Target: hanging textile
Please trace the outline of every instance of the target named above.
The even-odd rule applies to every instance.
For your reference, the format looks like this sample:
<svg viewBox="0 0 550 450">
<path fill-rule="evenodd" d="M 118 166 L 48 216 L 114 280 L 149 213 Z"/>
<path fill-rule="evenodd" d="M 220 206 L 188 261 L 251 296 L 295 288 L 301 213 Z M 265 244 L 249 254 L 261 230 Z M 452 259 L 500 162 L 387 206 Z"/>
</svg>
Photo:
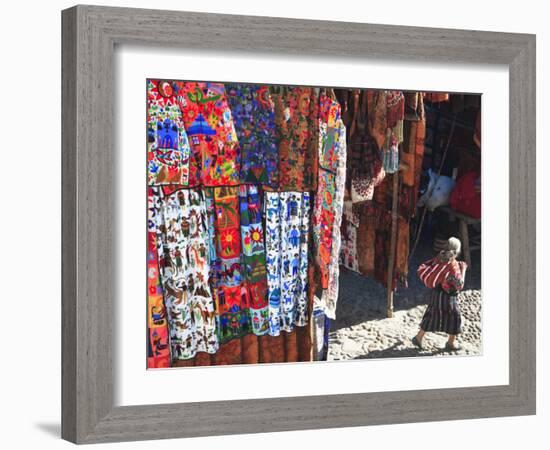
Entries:
<svg viewBox="0 0 550 450">
<path fill-rule="evenodd" d="M 283 191 L 315 191 L 317 182 L 318 150 L 318 119 L 319 89 L 306 87 L 271 87 L 271 93 L 275 107 L 275 119 L 277 127 L 279 146 L 279 183 L 278 190 Z"/>
<path fill-rule="evenodd" d="M 245 84 L 226 84 L 226 90 L 241 150 L 240 176 L 243 183 L 260 184 L 266 184 L 273 187 L 277 187 L 278 177 L 278 146 L 275 119 L 274 105 L 269 90 L 268 86 Z"/>
<path fill-rule="evenodd" d="M 151 368 L 170 367 L 171 360 L 170 355 L 168 326 L 164 301 L 163 292 L 160 280 L 157 240 L 157 218 L 159 213 L 157 207 L 159 202 L 154 197 L 153 189 L 148 187 L 148 228 L 147 239 L 148 243 L 147 256 L 147 332 L 148 350 L 147 367 Z"/>
<path fill-rule="evenodd" d="M 359 270 L 357 248 L 357 238 L 360 221 L 359 217 L 353 210 L 352 202 L 347 199 L 344 203 L 342 223 L 342 235 L 340 260 L 341 264 L 348 269 L 358 272 Z"/>
<path fill-rule="evenodd" d="M 351 138 L 350 147 L 351 156 L 348 158 L 350 163 L 350 168 L 349 168 L 351 180 L 350 184 L 351 188 L 351 201 L 355 204 L 372 200 L 375 187 L 384 179 L 385 173 L 376 142 L 373 138 L 366 133 L 358 134 L 358 133 Z"/>
<path fill-rule="evenodd" d="M 189 184 L 189 160 L 191 151 L 180 108 L 175 94 L 174 83 L 160 80 L 147 80 L 147 149 L 148 185 L 178 184 L 185 186 Z"/>
<path fill-rule="evenodd" d="M 310 203 L 310 194 L 306 192 L 265 192 L 265 208 L 266 238 L 265 237 L 268 284 L 269 314 L 269 335 L 278 336 L 281 330 L 292 331 L 295 326 L 303 326 L 307 323 L 308 261 L 308 250 Z"/>
<path fill-rule="evenodd" d="M 339 258 L 341 247 L 341 226 L 343 213 L 345 188 L 347 150 L 346 147 L 346 129 L 338 113 L 340 110 L 338 106 L 334 115 L 335 119 L 333 123 L 329 115 L 328 128 L 337 131 L 334 135 L 335 142 L 333 146 L 336 159 L 334 166 L 335 171 L 334 180 L 334 194 L 332 204 L 332 213 L 333 219 L 331 237 L 330 259 L 327 262 L 324 258 L 321 264 L 325 264 L 322 271 L 322 288 L 324 289 L 321 295 L 321 306 L 325 314 L 328 318 L 335 319 L 336 310 L 336 306 L 339 290 Z M 328 268 L 325 273 L 324 267 Z M 335 107 L 334 102 L 331 106 Z"/>
<path fill-rule="evenodd" d="M 194 189 L 184 189 L 165 194 L 160 188 L 155 188 L 154 200 L 159 202 L 155 205 L 159 212 L 157 225 L 159 244 L 159 262 L 170 333 L 172 359 L 188 359 L 194 357 L 197 352 L 215 353 L 219 345 L 216 332 L 214 303 L 209 284 L 209 268 L 207 256 L 207 245 L 206 212 L 203 191 Z"/>
<path fill-rule="evenodd" d="M 193 186 L 200 184 L 207 186 L 238 185 L 240 181 L 240 149 L 230 109 L 227 100 L 224 85 L 219 83 L 201 82 L 176 82 L 176 94 L 191 147 L 193 155 L 190 162 L 189 184 Z"/>
<path fill-rule="evenodd" d="M 346 165 L 346 130 L 341 117 L 341 108 L 338 102 L 322 92 L 320 100 L 319 125 L 319 163 L 317 192 L 315 198 L 312 221 L 314 252 L 320 286 L 323 290 L 319 307 L 328 311 L 323 313 L 334 317 L 338 290 L 339 260 L 341 238 L 340 231 L 345 187 Z"/>
<path fill-rule="evenodd" d="M 399 146 L 403 141 L 403 125 L 405 100 L 403 92 L 399 91 L 386 91 L 386 105 L 387 109 L 386 116 L 386 136 L 382 150 L 383 160 L 383 166 L 386 173 L 396 173 L 399 169 Z"/>
<path fill-rule="evenodd" d="M 267 333 L 269 328 L 269 315 L 267 297 L 267 282 L 264 240 L 264 234 L 262 222 L 262 213 L 260 195 L 256 186 L 250 185 L 240 185 L 238 193 L 239 197 L 243 269 L 249 300 L 249 313 L 252 332 L 257 335 L 263 335 Z"/>
<path fill-rule="evenodd" d="M 450 97 L 449 93 L 433 92 L 428 92 L 424 93 L 424 99 L 429 102 L 436 103 L 444 102 L 449 101 Z"/>
<path fill-rule="evenodd" d="M 241 262 L 241 235 L 239 211 L 239 201 L 237 193 L 237 187 L 220 187 L 214 189 L 214 200 L 216 212 L 216 219 L 215 224 L 216 230 L 217 256 L 219 260 L 218 294 L 219 335 L 222 343 L 245 335 L 251 330 L 247 312 L 249 302 L 247 289 L 244 283 Z"/>
</svg>

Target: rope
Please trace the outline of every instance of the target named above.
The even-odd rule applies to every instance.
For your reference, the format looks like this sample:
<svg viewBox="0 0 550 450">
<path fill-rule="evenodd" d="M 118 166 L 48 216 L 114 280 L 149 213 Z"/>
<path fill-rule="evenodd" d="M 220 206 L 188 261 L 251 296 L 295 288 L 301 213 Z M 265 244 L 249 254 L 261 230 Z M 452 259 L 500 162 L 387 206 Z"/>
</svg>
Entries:
<svg viewBox="0 0 550 450">
<path fill-rule="evenodd" d="M 451 127 L 449 135 L 443 155 L 435 181 L 432 186 L 431 190 L 428 191 L 428 195 L 427 200 L 424 205 L 420 223 L 416 234 L 415 241 L 411 250 L 409 254 L 409 261 L 411 260 L 419 241 L 423 226 L 427 210 L 427 201 L 430 199 L 434 189 L 440 177 L 446 157 L 454 132 L 456 124 L 457 117 L 457 113 L 455 113 Z"/>
</svg>

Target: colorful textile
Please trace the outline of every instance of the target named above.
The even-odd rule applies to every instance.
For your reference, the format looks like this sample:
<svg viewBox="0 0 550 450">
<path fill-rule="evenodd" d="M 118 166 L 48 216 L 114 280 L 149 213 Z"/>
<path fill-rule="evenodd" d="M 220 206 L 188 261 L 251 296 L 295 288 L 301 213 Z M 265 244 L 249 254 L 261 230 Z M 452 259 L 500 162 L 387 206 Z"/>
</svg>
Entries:
<svg viewBox="0 0 550 450">
<path fill-rule="evenodd" d="M 245 84 L 226 84 L 226 90 L 241 150 L 240 176 L 243 183 L 260 184 L 266 184 L 273 187 L 277 187 L 278 177 L 278 146 L 275 119 L 274 105 L 270 95 L 268 86 Z"/>
<path fill-rule="evenodd" d="M 147 80 L 147 143 L 148 185 L 178 184 L 186 186 L 189 181 L 189 174 L 190 146 L 175 93 L 175 83 L 159 80 Z"/>
<path fill-rule="evenodd" d="M 178 103 L 180 107 L 184 124 L 189 138 L 193 154 L 190 166 L 190 185 L 194 186 L 201 183 L 206 186 L 238 185 L 240 181 L 240 149 L 230 109 L 227 100 L 224 85 L 219 83 L 191 82 L 175 82 Z"/>
<path fill-rule="evenodd" d="M 386 116 L 387 124 L 387 128 L 395 128 L 401 120 L 402 122 L 404 118 L 405 97 L 402 91 L 387 91 L 386 96 L 387 112 Z"/>
<path fill-rule="evenodd" d="M 148 350 L 147 367 L 151 368 L 170 367 L 170 362 L 171 364 L 168 331 L 168 327 L 162 287 L 160 281 L 157 241 L 157 225 L 156 223 L 158 214 L 157 203 L 154 198 L 152 189 L 148 187 L 148 232 L 147 237 L 148 241 L 147 260 L 147 332 Z"/>
<path fill-rule="evenodd" d="M 190 189 L 178 190 L 168 195 L 164 194 L 161 189 L 155 187 L 154 198 L 158 203 L 154 206 L 159 210 L 157 225 L 159 244 L 159 262 L 169 325 L 172 359 L 188 359 L 194 357 L 197 352 L 215 353 L 220 345 L 216 333 L 214 303 L 209 284 L 209 268 L 207 256 L 207 231 L 205 202 L 202 190 Z"/>
<path fill-rule="evenodd" d="M 358 229 L 360 222 L 359 216 L 353 211 L 352 203 L 349 199 L 344 202 L 342 225 L 342 233 L 340 261 L 344 267 L 357 272 L 359 271 L 357 247 L 357 241 Z"/>
<path fill-rule="evenodd" d="M 219 187 L 214 189 L 214 202 L 216 210 L 216 219 L 215 224 L 216 230 L 217 256 L 219 260 L 218 295 L 219 334 L 221 343 L 249 334 L 250 324 L 247 311 L 249 305 L 248 292 L 244 283 L 241 261 L 241 236 L 239 208 L 239 199 L 237 193 L 237 187 Z"/>
<path fill-rule="evenodd" d="M 339 259 L 341 247 L 341 226 L 343 213 L 345 188 L 346 168 L 346 129 L 341 119 L 334 124 L 338 132 L 335 144 L 335 153 L 337 154 L 336 173 L 334 179 L 335 190 L 332 204 L 333 212 L 333 217 L 331 241 L 330 258 L 327 263 L 326 284 L 326 288 L 321 295 L 321 302 L 324 313 L 328 318 L 335 319 L 336 311 L 336 307 L 339 291 Z"/>
<path fill-rule="evenodd" d="M 318 144 L 318 119 L 319 89 L 306 87 L 272 87 L 271 92 L 275 107 L 275 119 L 277 127 L 279 146 L 279 183 L 278 190 L 283 191 L 315 191 L 317 186 Z"/>
<path fill-rule="evenodd" d="M 266 192 L 264 200 L 265 204 L 265 212 L 266 234 L 265 242 L 266 248 L 266 261 L 268 280 L 269 318 L 269 335 L 278 336 L 281 330 L 292 331 L 295 326 L 303 326 L 307 323 L 308 259 L 308 245 L 310 202 L 310 194 L 306 192 Z"/>
<path fill-rule="evenodd" d="M 464 288 L 464 280 L 467 264 L 463 261 L 452 260 L 445 262 L 437 256 L 418 266 L 417 274 L 426 287 L 434 289 L 439 286 L 448 294 L 455 295 Z"/>
<path fill-rule="evenodd" d="M 269 314 L 267 296 L 267 282 L 264 240 L 264 234 L 262 222 L 262 212 L 260 195 L 256 186 L 250 185 L 241 185 L 238 191 L 240 207 L 240 215 L 243 271 L 249 298 L 249 313 L 252 332 L 257 335 L 263 335 L 267 333 L 269 328 Z"/>
<path fill-rule="evenodd" d="M 329 275 L 331 267 L 333 240 L 336 228 L 339 231 L 343 206 L 343 196 L 345 188 L 345 171 L 346 154 L 345 129 L 341 117 L 341 109 L 339 103 L 322 93 L 320 101 L 319 134 L 319 158 L 318 185 L 314 205 L 314 211 L 312 219 L 312 227 L 315 258 L 320 273 L 321 287 L 326 290 L 329 285 Z M 338 173 L 343 164 L 344 173 Z"/>
</svg>

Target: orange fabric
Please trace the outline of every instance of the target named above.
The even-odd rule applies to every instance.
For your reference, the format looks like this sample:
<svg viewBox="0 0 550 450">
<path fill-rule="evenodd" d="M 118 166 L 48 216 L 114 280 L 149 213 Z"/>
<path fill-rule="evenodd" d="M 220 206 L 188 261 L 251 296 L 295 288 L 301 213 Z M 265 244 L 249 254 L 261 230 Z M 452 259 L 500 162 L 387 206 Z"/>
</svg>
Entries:
<svg viewBox="0 0 550 450">
<path fill-rule="evenodd" d="M 297 339 L 298 355 L 298 361 L 305 362 L 312 361 L 312 349 L 311 326 L 311 319 L 306 327 L 300 327 L 296 328 Z"/>
<path fill-rule="evenodd" d="M 285 334 L 285 362 L 298 362 L 298 354 L 297 337 L 296 330 L 292 330 L 294 331 Z"/>
<path fill-rule="evenodd" d="M 233 340 L 221 345 L 220 348 L 216 354 L 212 355 L 214 365 L 221 365 L 242 364 L 242 348 L 240 339 L 235 339 Z"/>
<path fill-rule="evenodd" d="M 199 354 L 198 352 L 194 359 L 195 361 L 195 366 L 209 366 L 212 364 L 211 361 L 211 356 L 213 356 L 207 353 L 201 352 Z"/>
<path fill-rule="evenodd" d="M 174 360 L 172 363 L 172 367 L 190 367 L 195 366 L 195 358 L 190 358 L 192 359 L 182 360 Z"/>
<path fill-rule="evenodd" d="M 260 362 L 259 351 L 259 346 L 258 337 L 253 334 L 248 334 L 241 339 L 242 351 L 242 362 L 245 364 L 255 364 Z"/>
</svg>

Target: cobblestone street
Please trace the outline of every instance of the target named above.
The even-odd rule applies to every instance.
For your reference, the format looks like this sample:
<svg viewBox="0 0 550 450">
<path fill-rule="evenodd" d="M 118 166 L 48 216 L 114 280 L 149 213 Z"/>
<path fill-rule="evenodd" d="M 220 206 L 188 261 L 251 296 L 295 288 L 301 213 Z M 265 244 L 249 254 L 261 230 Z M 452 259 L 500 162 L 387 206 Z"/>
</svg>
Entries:
<svg viewBox="0 0 550 450">
<path fill-rule="evenodd" d="M 409 288 L 399 287 L 394 295 L 394 318 L 386 318 L 386 292 L 383 286 L 374 280 L 345 269 L 340 272 L 340 297 L 338 303 L 336 320 L 332 322 L 329 337 L 329 345 L 328 360 L 345 360 L 370 358 L 448 355 L 443 349 L 447 338 L 445 333 L 427 333 L 424 338 L 422 351 L 412 344 L 411 339 L 417 332 L 422 317 L 426 308 L 429 291 L 420 281 L 416 275 L 416 269 L 421 262 L 433 256 L 432 249 L 419 247 L 409 269 Z M 457 339 L 462 349 L 452 354 L 469 355 L 478 355 L 482 353 L 481 336 L 481 311 L 482 307 L 480 263 L 478 254 L 472 267 L 467 272 L 465 289 L 459 295 L 459 304 L 462 314 L 462 333 Z"/>
</svg>

